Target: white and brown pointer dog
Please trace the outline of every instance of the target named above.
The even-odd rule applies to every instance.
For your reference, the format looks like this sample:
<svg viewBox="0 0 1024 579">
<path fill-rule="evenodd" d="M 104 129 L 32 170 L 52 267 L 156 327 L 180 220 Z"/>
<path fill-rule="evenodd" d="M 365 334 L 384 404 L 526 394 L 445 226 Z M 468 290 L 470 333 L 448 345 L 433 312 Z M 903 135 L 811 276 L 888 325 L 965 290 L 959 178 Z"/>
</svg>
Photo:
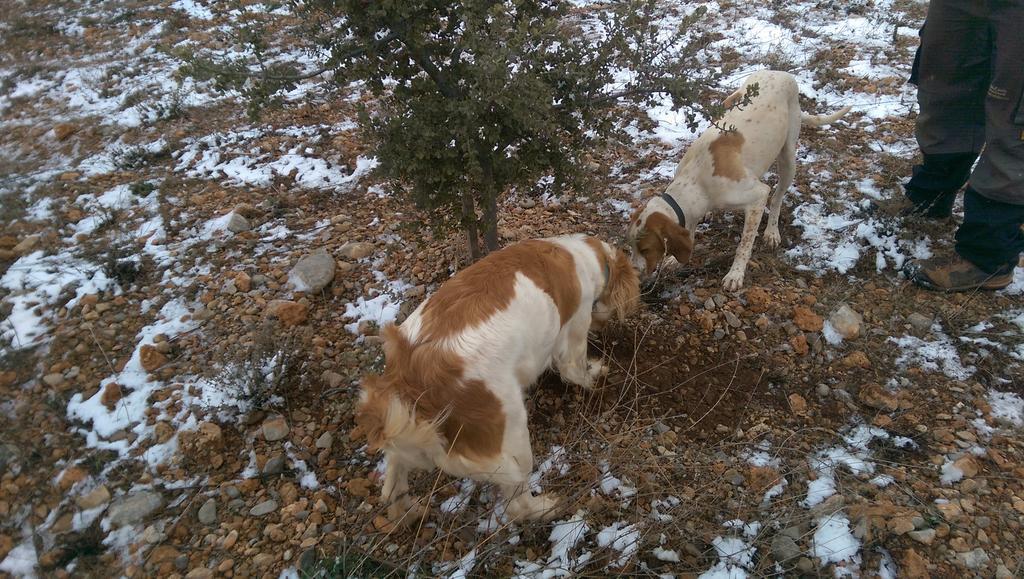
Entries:
<svg viewBox="0 0 1024 579">
<path fill-rule="evenodd" d="M 631 217 L 627 235 L 634 265 L 647 274 L 651 274 L 668 254 L 681 263 L 688 261 L 693 247 L 694 229 L 710 211 L 743 209 L 745 213 L 744 227 L 732 266 L 722 282 L 726 290 L 734 291 L 742 287 L 746 269 L 762 216 L 769 199 L 770 188 L 760 180 L 773 163 L 777 161 L 779 179 L 772 196 L 768 222 L 764 236 L 770 248 L 778 247 L 781 240 L 778 224 L 783 197 L 792 182 L 796 167 L 796 145 L 801 125 L 820 126 L 834 122 L 849 111 L 848 106 L 826 117 L 802 114 L 798 100 L 798 86 L 792 75 L 777 71 L 759 71 L 749 76 L 740 88 L 726 99 L 724 104 L 729 109 L 717 125 L 734 130 L 708 129 L 691 145 L 677 167 L 673 180 L 662 195 L 651 199 Z M 733 107 L 744 99 L 748 87 L 756 83 L 758 90 L 746 106 Z"/>
<path fill-rule="evenodd" d="M 383 450 L 387 461 L 381 500 L 388 508 L 386 528 L 420 519 L 425 509 L 409 496 L 408 474 L 414 469 L 440 469 L 448 474 L 497 484 L 508 502 L 505 513 L 512 518 L 547 518 L 553 516 L 559 500 L 548 494 L 533 496 L 526 484 L 534 466 L 525 403 L 526 390 L 548 367 L 555 366 L 563 380 L 588 388 L 607 370 L 601 361 L 587 359 L 587 334 L 613 317 L 622 319 L 639 305 L 639 279 L 626 254 L 593 237 L 572 235 L 520 242 L 489 255 L 451 278 L 400 325 L 383 328 L 386 363 L 383 374 L 364 378 L 356 426 L 367 437 L 370 451 Z"/>
</svg>

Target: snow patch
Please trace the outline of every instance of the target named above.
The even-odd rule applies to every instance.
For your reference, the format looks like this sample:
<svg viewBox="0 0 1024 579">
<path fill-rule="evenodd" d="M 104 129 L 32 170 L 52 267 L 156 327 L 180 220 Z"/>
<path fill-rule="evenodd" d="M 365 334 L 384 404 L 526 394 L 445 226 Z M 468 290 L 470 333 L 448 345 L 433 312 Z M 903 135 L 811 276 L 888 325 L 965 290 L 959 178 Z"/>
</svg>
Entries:
<svg viewBox="0 0 1024 579">
<path fill-rule="evenodd" d="M 35 569 L 38 563 L 38 555 L 31 538 L 14 547 L 0 563 L 0 572 L 8 573 L 17 578 L 32 578 L 36 577 Z"/>
<path fill-rule="evenodd" d="M 620 556 L 609 564 L 619 568 L 624 567 L 638 550 L 641 538 L 641 534 L 636 525 L 623 522 L 616 522 L 600 531 L 597 536 L 597 542 L 599 547 L 612 549 L 620 552 Z"/>
<path fill-rule="evenodd" d="M 1024 400 L 1020 395 L 1010 392 L 1004 392 L 993 390 L 987 394 L 987 400 L 991 408 L 991 416 L 997 421 L 1017 428 L 1024 427 Z"/>
<path fill-rule="evenodd" d="M 577 555 L 571 554 L 577 545 L 581 542 L 590 530 L 585 520 L 585 511 L 579 510 L 571 518 L 554 523 L 548 540 L 552 544 L 551 553 L 547 560 L 546 564 L 528 561 L 517 561 L 516 565 L 517 571 L 515 577 L 523 579 L 551 579 L 557 577 L 567 577 L 572 575 L 574 570 L 583 565 L 592 558 L 592 553 L 584 552 Z"/>
<path fill-rule="evenodd" d="M 963 366 L 953 341 L 949 337 L 942 333 L 939 325 L 935 324 L 932 329 L 935 339 L 929 341 L 913 336 L 908 335 L 898 338 L 891 338 L 887 340 L 894 343 L 904 351 L 896 360 L 897 365 L 903 367 L 914 365 L 931 372 L 941 372 L 951 378 L 958 380 L 965 380 L 975 373 L 974 366 Z"/>
<path fill-rule="evenodd" d="M 849 519 L 841 513 L 834 513 L 817 519 L 817 527 L 813 537 L 813 544 L 811 552 L 815 557 L 819 558 L 823 566 L 831 563 L 844 564 L 835 568 L 836 577 L 847 576 L 859 576 L 858 570 L 861 562 L 860 543 L 851 532 Z"/>
</svg>

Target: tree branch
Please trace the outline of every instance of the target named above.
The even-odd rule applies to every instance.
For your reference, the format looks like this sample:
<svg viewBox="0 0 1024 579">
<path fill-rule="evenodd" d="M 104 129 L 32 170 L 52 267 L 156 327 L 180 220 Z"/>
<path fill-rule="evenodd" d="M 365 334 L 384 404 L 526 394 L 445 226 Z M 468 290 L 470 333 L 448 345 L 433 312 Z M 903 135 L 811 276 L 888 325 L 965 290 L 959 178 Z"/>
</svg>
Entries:
<svg viewBox="0 0 1024 579">
<path fill-rule="evenodd" d="M 405 45 L 414 61 L 428 76 L 435 84 L 442 95 L 449 99 L 456 100 L 461 99 L 461 92 L 455 87 L 448 82 L 444 75 L 422 50 L 415 43 L 404 37 L 399 37 L 400 41 Z"/>
<path fill-rule="evenodd" d="M 587 104 L 593 106 L 631 96 L 669 92 L 669 89 L 661 86 L 640 86 L 612 93 L 608 93 L 589 100 Z M 556 109 L 561 109 L 566 108 L 564 104 L 560 103 L 552 107 Z"/>
<path fill-rule="evenodd" d="M 265 81 L 284 82 L 298 82 L 319 76 L 334 69 L 333 65 L 326 65 L 310 72 L 293 75 L 269 74 L 262 71 L 258 74 L 245 73 L 236 75 L 242 77 L 251 78 L 255 77 Z M 336 58 L 332 57 L 330 61 L 337 62 L 360 56 L 369 51 L 371 47 L 363 46 L 358 46 L 353 48 Z M 199 60 L 193 60 L 188 64 L 209 73 L 220 74 L 230 74 L 224 68 L 214 65 L 207 64 Z M 376 41 L 371 45 L 374 50 L 382 48 L 399 37 L 398 33 L 391 33 Z M 262 58 L 260 60 L 261 68 L 263 65 Z"/>
</svg>

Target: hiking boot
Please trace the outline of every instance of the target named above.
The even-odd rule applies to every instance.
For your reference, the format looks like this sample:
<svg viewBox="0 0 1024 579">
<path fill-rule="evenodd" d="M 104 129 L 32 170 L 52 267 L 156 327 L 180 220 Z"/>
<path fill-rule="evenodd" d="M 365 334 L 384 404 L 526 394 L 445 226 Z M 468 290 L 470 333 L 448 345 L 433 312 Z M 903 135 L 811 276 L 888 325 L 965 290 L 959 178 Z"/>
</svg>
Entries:
<svg viewBox="0 0 1024 579">
<path fill-rule="evenodd" d="M 908 263 L 904 270 L 908 278 L 917 285 L 927 289 L 948 292 L 968 291 L 980 289 L 985 290 L 998 290 L 1007 287 L 1013 280 L 1013 267 L 1009 266 L 999 273 L 989 274 L 956 253 L 950 256 L 932 258 Z"/>
</svg>

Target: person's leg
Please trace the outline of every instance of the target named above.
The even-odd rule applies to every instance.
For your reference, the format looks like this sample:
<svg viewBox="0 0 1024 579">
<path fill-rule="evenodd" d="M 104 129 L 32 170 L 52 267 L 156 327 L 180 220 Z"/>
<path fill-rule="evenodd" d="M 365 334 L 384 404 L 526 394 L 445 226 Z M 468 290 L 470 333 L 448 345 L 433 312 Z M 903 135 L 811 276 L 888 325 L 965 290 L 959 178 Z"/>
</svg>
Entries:
<svg viewBox="0 0 1024 579">
<path fill-rule="evenodd" d="M 965 220 L 956 233 L 956 252 L 955 256 L 922 261 L 910 276 L 921 285 L 937 289 L 958 290 L 979 288 L 996 289 L 1011 283 L 1013 270 L 1024 250 L 1024 232 L 1021 228 L 1024 223 L 1024 65 L 1024 37 L 1018 28 L 1024 20 L 1024 0 L 1003 1 L 991 3 L 990 28 L 994 32 L 992 79 L 984 100 L 986 116 L 986 143 L 965 195 Z"/>
<path fill-rule="evenodd" d="M 984 97 L 989 81 L 991 36 L 983 0 L 932 0 L 921 34 L 921 44 L 915 57 L 911 81 L 918 86 L 918 100 L 920 111 L 914 132 L 924 161 L 914 167 L 911 179 L 905 184 L 906 196 L 911 203 L 906 214 L 916 214 L 934 218 L 950 217 L 957 192 L 966 182 L 971 168 L 985 140 L 985 124 Z"/>
<path fill-rule="evenodd" d="M 951 217 L 953 207 L 958 192 L 967 181 L 973 164 L 978 154 L 972 151 L 967 153 L 933 154 L 923 153 L 923 162 L 913 166 L 911 179 L 904 185 L 906 197 L 910 202 L 904 214 L 911 216 L 919 215 L 930 219 L 943 219 Z"/>
<path fill-rule="evenodd" d="M 979 194 L 974 203 L 965 204 L 965 219 L 957 234 L 957 252 L 986 271 L 993 272 L 1001 268 L 1013 268 L 1018 261 L 1018 255 L 1024 251 L 1024 236 L 1020 229 L 1024 219 L 1024 33 L 1020 28 L 1024 20 L 1024 0 L 994 2 L 990 18 L 991 26 L 995 33 L 994 63 L 991 82 L 986 94 L 986 146 L 970 179 L 970 188 Z"/>
<path fill-rule="evenodd" d="M 964 207 L 965 217 L 956 234 L 956 252 L 985 272 L 992 274 L 1006 273 L 1016 266 L 1019 254 L 1024 251 L 1024 231 L 1020 228 L 1024 220 L 1024 200 L 1018 204 L 1008 203 L 984 197 L 980 192 L 975 191 L 972 184 L 965 193 Z M 1020 171 L 1024 173 L 1024 158 L 1020 163 Z"/>
</svg>

